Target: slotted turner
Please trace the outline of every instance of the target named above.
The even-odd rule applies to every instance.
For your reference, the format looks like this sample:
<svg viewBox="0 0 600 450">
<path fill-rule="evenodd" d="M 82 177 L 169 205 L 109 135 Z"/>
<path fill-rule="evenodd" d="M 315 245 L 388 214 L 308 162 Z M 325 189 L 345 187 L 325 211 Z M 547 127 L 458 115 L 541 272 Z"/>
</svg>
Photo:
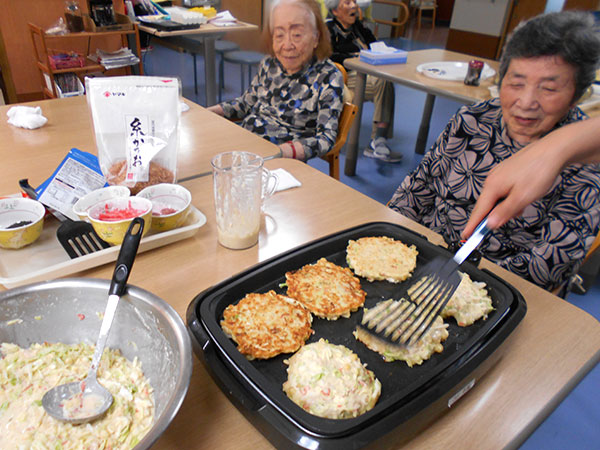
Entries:
<svg viewBox="0 0 600 450">
<path fill-rule="evenodd" d="M 75 221 L 55 210 L 47 207 L 50 212 L 62 222 L 57 231 L 57 239 L 65 250 L 71 259 L 98 251 L 110 247 L 110 244 L 101 239 L 97 234 L 90 223 L 83 221 Z M 37 193 L 33 187 L 28 183 L 28 179 L 22 179 L 18 181 L 20 186 L 30 198 L 37 200 Z"/>
<path fill-rule="evenodd" d="M 401 297 L 410 302 L 382 301 L 373 308 L 367 310 L 363 315 L 360 326 L 366 331 L 395 346 L 406 347 L 414 344 L 422 338 L 429 329 L 437 316 L 446 305 L 460 283 L 461 278 L 458 272 L 458 268 L 481 242 L 488 233 L 486 217 L 478 226 L 470 237 L 451 259 L 444 257 L 437 257 L 425 265 L 412 276 L 413 282 L 401 291 Z"/>
</svg>

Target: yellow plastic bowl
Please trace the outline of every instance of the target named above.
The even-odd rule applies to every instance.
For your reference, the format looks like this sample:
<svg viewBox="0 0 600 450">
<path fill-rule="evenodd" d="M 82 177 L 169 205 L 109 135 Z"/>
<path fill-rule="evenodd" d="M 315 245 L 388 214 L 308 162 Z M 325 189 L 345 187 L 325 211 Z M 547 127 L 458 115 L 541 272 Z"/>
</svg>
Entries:
<svg viewBox="0 0 600 450">
<path fill-rule="evenodd" d="M 152 217 L 152 230 L 158 232 L 171 230 L 181 226 L 185 221 L 189 212 L 191 203 L 191 194 L 185 187 L 175 184 L 163 183 L 161 184 L 153 185 L 145 188 L 136 195 L 139 197 L 145 198 L 151 201 L 153 206 Z"/>
<path fill-rule="evenodd" d="M 87 221 L 88 219 L 88 212 L 91 207 L 100 202 L 103 201 L 118 197 L 129 197 L 131 194 L 129 189 L 124 186 L 109 186 L 92 191 L 80 198 L 72 207 L 74 213 L 82 220 Z"/>
<path fill-rule="evenodd" d="M 152 218 L 152 201 L 141 197 L 118 197 L 102 201 L 91 207 L 88 212 L 89 220 L 99 237 L 110 244 L 117 245 L 121 244 L 130 224 L 135 217 L 141 217 L 144 221 L 144 228 L 142 237 L 150 230 Z M 120 220 L 109 220 L 101 218 L 102 213 L 114 213 L 119 211 L 123 212 L 134 212 L 125 218 Z"/>
<path fill-rule="evenodd" d="M 14 197 L 16 198 L 6 198 L 0 199 L 0 247 L 11 249 L 18 249 L 31 244 L 37 240 L 41 234 L 43 226 L 45 212 L 45 208 L 40 202 L 26 198 Z M 22 226 L 15 226 L 22 222 Z"/>
</svg>

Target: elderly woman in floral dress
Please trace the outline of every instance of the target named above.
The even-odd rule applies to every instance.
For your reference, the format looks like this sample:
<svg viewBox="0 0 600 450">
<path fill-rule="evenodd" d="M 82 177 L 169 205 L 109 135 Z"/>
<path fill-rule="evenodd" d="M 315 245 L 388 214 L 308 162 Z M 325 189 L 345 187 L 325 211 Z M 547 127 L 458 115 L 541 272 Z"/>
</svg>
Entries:
<svg viewBox="0 0 600 450">
<path fill-rule="evenodd" d="M 337 136 L 338 121 L 342 108 L 343 79 L 341 73 L 328 58 L 331 53 L 328 31 L 324 24 L 318 4 L 313 0 L 281 0 L 274 2 L 265 29 L 268 33 L 267 41 L 271 54 L 261 62 L 256 76 L 247 90 L 238 98 L 208 108 L 213 112 L 231 119 L 241 119 L 241 126 L 278 145 L 283 157 L 305 160 L 326 154 L 334 144 Z"/>
<path fill-rule="evenodd" d="M 583 12 L 565 11 L 535 17 L 517 27 L 507 42 L 500 63 L 500 97 L 460 108 L 416 169 L 404 179 L 389 203 L 390 207 L 438 232 L 450 243 L 458 242 L 481 191 L 486 177 L 496 165 L 553 130 L 566 124 L 585 119 L 585 115 L 574 105 L 594 80 L 600 57 L 600 39 L 594 29 L 592 15 Z M 561 295 L 568 293 L 569 281 L 581 264 L 598 231 L 600 222 L 600 171 L 597 165 L 572 164 L 566 167 L 544 197 L 525 208 L 521 217 L 513 219 L 493 231 L 479 248 L 486 258 L 548 290 L 555 290 Z"/>
</svg>

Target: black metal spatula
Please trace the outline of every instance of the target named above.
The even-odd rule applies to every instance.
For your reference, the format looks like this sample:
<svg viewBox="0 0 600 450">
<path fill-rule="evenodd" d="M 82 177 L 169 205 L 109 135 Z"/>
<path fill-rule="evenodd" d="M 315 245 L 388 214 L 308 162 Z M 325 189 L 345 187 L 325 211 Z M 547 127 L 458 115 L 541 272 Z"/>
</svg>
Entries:
<svg viewBox="0 0 600 450">
<path fill-rule="evenodd" d="M 481 242 L 489 231 L 486 218 L 481 222 L 467 241 L 456 253 L 453 258 L 437 257 L 417 271 L 412 277 L 414 281 L 400 292 L 401 297 L 411 302 L 380 302 L 374 307 L 364 312 L 360 327 L 379 338 L 395 346 L 410 346 L 417 342 L 428 331 L 436 317 L 446 305 L 459 285 L 461 280 L 458 269 L 471 253 Z"/>
<path fill-rule="evenodd" d="M 57 231 L 57 238 L 71 259 L 98 251 L 110 247 L 110 244 L 106 242 L 99 237 L 90 223 L 83 221 L 75 221 L 57 211 L 47 207 L 50 212 L 62 222 Z M 18 181 L 20 186 L 29 197 L 35 200 L 37 199 L 37 193 L 33 187 L 28 183 L 28 179 L 22 179 Z"/>
</svg>

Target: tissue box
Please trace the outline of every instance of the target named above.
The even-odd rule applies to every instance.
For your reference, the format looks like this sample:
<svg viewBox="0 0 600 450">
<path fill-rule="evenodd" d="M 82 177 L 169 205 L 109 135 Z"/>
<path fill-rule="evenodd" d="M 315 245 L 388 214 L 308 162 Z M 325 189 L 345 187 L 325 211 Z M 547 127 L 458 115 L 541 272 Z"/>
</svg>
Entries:
<svg viewBox="0 0 600 450">
<path fill-rule="evenodd" d="M 388 53 L 378 52 L 371 50 L 361 50 L 359 56 L 359 60 L 365 62 L 369 64 L 377 65 L 390 64 L 397 64 L 406 63 L 407 57 L 408 52 L 403 50 L 397 50 L 393 52 Z"/>
</svg>

